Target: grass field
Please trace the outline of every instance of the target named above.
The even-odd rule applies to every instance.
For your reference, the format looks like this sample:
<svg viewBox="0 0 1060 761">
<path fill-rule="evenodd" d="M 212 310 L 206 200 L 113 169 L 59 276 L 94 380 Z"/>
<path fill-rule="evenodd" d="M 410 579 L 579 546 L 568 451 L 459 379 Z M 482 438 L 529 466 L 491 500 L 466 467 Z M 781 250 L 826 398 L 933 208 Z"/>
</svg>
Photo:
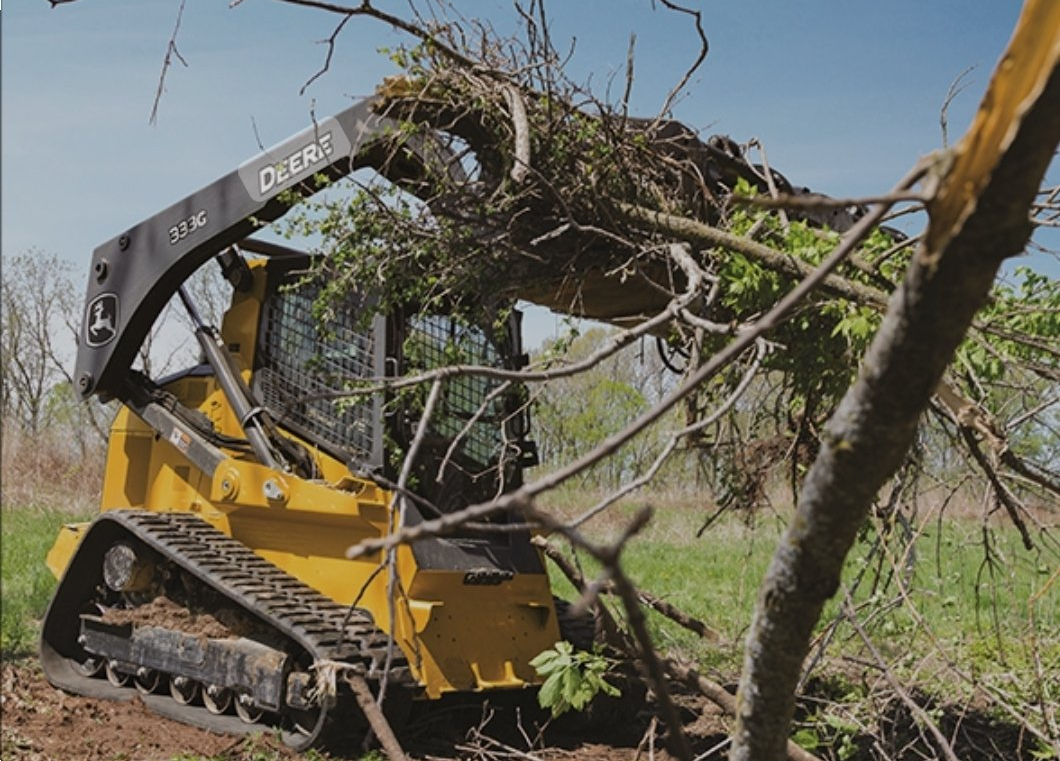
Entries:
<svg viewBox="0 0 1060 761">
<path fill-rule="evenodd" d="M 884 542 L 880 525 L 867 526 L 848 562 L 843 584 L 857 610 L 857 620 L 885 662 L 876 662 L 834 599 L 819 625 L 820 673 L 827 680 L 851 665 L 878 675 L 885 667 L 920 692 L 960 705 L 981 705 L 1001 717 L 1021 711 L 1040 725 L 1055 720 L 1060 691 L 1060 551 L 1053 537 L 1060 516 L 1044 516 L 1052 531 L 1035 534 L 1036 550 L 1023 549 L 1018 533 L 1006 522 L 932 516 L 910 535 L 892 531 Z M 702 671 L 727 684 L 735 681 L 742 658 L 742 641 L 752 615 L 758 586 L 783 527 L 784 512 L 758 515 L 752 524 L 739 516 L 724 516 L 697 537 L 707 511 L 691 498 L 669 495 L 658 504 L 652 523 L 623 551 L 625 571 L 642 589 L 706 623 L 720 634 L 720 641 L 708 642 L 656 614 L 648 614 L 652 634 L 661 650 L 697 663 Z M 92 517 L 87 502 L 4 504 L 2 508 L 3 659 L 23 659 L 35 652 L 40 620 L 55 583 L 43 560 L 61 524 Z M 879 708 L 864 702 L 874 688 L 843 676 L 843 716 L 860 716 Z M 586 532 L 603 542 L 643 503 L 629 503 L 586 525 Z M 591 502 L 585 494 L 554 495 L 564 514 L 575 514 Z M 557 592 L 571 599 L 572 587 L 555 573 Z M 821 719 L 801 727 L 816 743 Z M 585 574 L 592 577 L 592 563 L 584 562 Z M 826 720 L 838 721 L 834 709 Z"/>
<path fill-rule="evenodd" d="M 2 533 L 2 577 L 3 599 L 2 631 L 0 635 L 0 650 L 4 658 L 20 657 L 35 652 L 40 620 L 56 583 L 54 578 L 44 564 L 44 559 L 62 523 L 85 518 L 83 513 L 72 513 L 48 507 L 35 506 L 21 507 L 4 505 L 0 518 Z"/>
<path fill-rule="evenodd" d="M 982 521 L 967 515 L 943 518 L 929 514 L 927 521 L 907 533 L 873 524 L 867 525 L 847 561 L 841 593 L 825 608 L 813 654 L 822 653 L 822 671 L 855 663 L 881 671 L 839 604 L 848 592 L 859 623 L 891 671 L 917 688 L 951 701 L 983 702 L 983 690 L 997 699 L 1055 714 L 1060 693 L 1060 549 L 1056 538 L 1060 516 L 1045 517 L 1046 531 L 1034 534 L 1035 550 L 1024 549 L 1018 531 L 1005 520 Z M 664 599 L 721 633 L 721 642 L 710 643 L 658 615 L 648 614 L 655 642 L 671 653 L 692 661 L 724 683 L 732 681 L 741 669 L 743 638 L 751 619 L 759 585 L 783 528 L 783 515 L 758 516 L 752 525 L 738 516 L 723 517 L 697 537 L 707 512 L 671 497 L 657 510 L 651 525 L 622 552 L 624 569 L 643 590 Z M 622 519 L 612 515 L 595 527 L 587 523 L 586 532 L 614 536 Z M 574 594 L 568 583 L 556 580 L 565 595 Z M 564 514 L 576 514 L 584 507 L 564 506 Z M 635 510 L 631 504 L 617 510 L 628 516 Z M 592 563 L 584 563 L 586 574 L 592 576 Z"/>
</svg>

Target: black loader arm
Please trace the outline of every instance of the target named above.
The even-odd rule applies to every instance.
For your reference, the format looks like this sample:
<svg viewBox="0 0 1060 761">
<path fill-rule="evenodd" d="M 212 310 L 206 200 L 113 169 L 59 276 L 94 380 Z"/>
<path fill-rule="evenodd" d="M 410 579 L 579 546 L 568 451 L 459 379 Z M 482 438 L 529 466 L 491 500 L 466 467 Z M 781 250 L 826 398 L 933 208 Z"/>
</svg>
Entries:
<svg viewBox="0 0 1060 761">
<path fill-rule="evenodd" d="M 443 146 L 416 136 L 396 146 L 397 122 L 373 112 L 370 101 L 365 100 L 308 128 L 240 165 L 237 169 L 94 249 L 75 369 L 76 386 L 80 395 L 121 396 L 122 383 L 143 341 L 165 304 L 200 265 L 286 212 L 293 203 L 320 190 L 319 175 L 334 180 L 360 168 L 371 167 L 392 181 L 412 184 L 426 176 L 425 167 L 432 165 L 450 173 L 459 170 Z"/>
</svg>

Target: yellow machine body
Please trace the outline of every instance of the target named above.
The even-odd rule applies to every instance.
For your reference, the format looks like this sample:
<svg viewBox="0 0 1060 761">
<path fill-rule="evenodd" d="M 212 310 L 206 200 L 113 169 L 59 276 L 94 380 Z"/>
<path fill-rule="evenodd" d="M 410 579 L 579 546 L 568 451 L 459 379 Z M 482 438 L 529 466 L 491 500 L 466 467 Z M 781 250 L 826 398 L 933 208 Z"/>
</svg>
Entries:
<svg viewBox="0 0 1060 761">
<path fill-rule="evenodd" d="M 377 626 L 395 638 L 421 688 L 421 696 L 436 698 L 448 692 L 519 688 L 539 683 L 529 660 L 561 638 L 546 573 L 518 573 L 500 583 L 468 584 L 466 569 L 421 568 L 410 546 L 396 549 L 395 575 L 389 572 L 380 553 L 350 560 L 346 552 L 363 540 L 385 537 L 394 527 L 393 494 L 365 478 L 354 476 L 340 460 L 302 440 L 313 454 L 323 478 L 312 481 L 265 467 L 248 456 L 233 452 L 210 477 L 187 458 L 181 440 L 165 440 L 127 408 L 122 407 L 111 428 L 101 510 L 128 509 L 192 512 L 288 573 L 343 605 L 353 605 L 371 611 Z M 224 319 L 222 337 L 249 385 L 267 279 L 266 261 L 252 261 L 253 288 L 236 296 Z M 163 386 L 186 406 L 205 415 L 219 433 L 239 437 L 240 427 L 214 376 L 188 374 Z M 87 524 L 63 527 L 48 557 L 49 568 L 60 578 Z"/>
</svg>

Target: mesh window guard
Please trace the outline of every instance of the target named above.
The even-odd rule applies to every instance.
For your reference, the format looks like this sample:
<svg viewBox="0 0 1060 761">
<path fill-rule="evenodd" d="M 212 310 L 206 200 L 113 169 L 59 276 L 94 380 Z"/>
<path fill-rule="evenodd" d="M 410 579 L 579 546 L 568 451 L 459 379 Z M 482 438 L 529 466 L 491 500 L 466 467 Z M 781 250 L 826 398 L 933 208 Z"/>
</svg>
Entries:
<svg viewBox="0 0 1060 761">
<path fill-rule="evenodd" d="M 272 294 L 266 303 L 263 322 L 264 326 L 258 370 L 255 374 L 255 384 L 262 403 L 281 423 L 326 448 L 337 450 L 355 463 L 371 467 L 381 465 L 380 400 L 371 396 L 341 397 L 342 393 L 355 387 L 357 382 L 382 375 L 375 351 L 381 343 L 381 326 L 362 328 L 356 325 L 364 302 L 352 296 L 342 310 L 336 310 L 337 318 L 324 327 L 311 311 L 318 291 L 311 283 L 292 289 L 282 289 Z"/>
<path fill-rule="evenodd" d="M 430 431 L 446 442 L 461 436 L 456 453 L 466 467 L 480 472 L 496 466 L 503 452 L 504 440 L 505 399 L 502 394 L 485 401 L 499 387 L 500 381 L 480 376 L 457 376 L 446 381 L 440 406 L 431 421 Z M 503 357 L 490 337 L 479 327 L 469 326 L 444 315 L 415 316 L 410 322 L 404 348 L 407 371 L 416 372 L 457 364 L 503 367 Z M 469 422 L 477 415 L 476 420 L 466 432 Z"/>
</svg>

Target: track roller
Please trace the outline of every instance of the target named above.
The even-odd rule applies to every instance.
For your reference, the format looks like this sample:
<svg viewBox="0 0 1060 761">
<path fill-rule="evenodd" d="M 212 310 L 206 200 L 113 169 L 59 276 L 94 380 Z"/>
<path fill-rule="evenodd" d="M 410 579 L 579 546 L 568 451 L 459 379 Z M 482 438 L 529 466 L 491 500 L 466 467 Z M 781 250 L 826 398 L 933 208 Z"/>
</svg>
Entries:
<svg viewBox="0 0 1060 761">
<path fill-rule="evenodd" d="M 219 715 L 223 714 L 228 710 L 232 703 L 233 697 L 231 691 L 216 685 L 209 685 L 203 687 L 201 692 L 203 704 L 207 711 L 215 715 Z"/>
<path fill-rule="evenodd" d="M 137 671 L 133 679 L 134 685 L 139 693 L 146 695 L 157 692 L 161 684 L 162 676 L 157 670 L 141 667 Z"/>
<path fill-rule="evenodd" d="M 170 694 L 174 701 L 182 706 L 186 706 L 194 704 L 199 696 L 200 690 L 199 684 L 190 678 L 183 676 L 177 676 L 170 679 L 169 688 Z"/>
<path fill-rule="evenodd" d="M 127 685 L 130 679 L 130 675 L 120 670 L 117 661 L 111 660 L 106 663 L 105 671 L 106 678 L 108 682 L 116 687 L 123 687 Z"/>
</svg>

